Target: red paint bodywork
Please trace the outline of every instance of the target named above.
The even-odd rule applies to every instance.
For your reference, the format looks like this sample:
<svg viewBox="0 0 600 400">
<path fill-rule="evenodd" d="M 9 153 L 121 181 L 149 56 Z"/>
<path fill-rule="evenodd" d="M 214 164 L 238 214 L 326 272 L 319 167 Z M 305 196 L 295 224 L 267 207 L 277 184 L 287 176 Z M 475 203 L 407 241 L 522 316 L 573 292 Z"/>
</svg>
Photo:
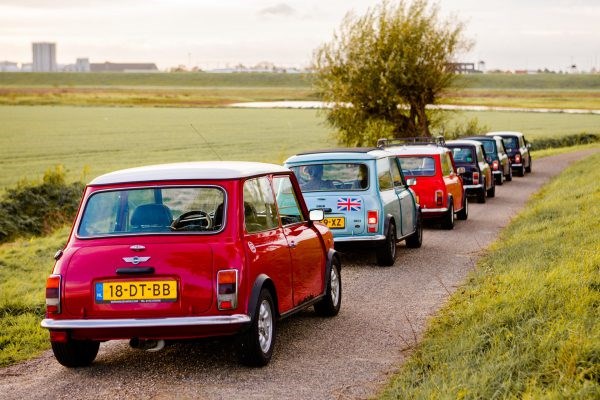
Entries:
<svg viewBox="0 0 600 400">
<path fill-rule="evenodd" d="M 325 289 L 325 274 L 329 251 L 334 248 L 332 235 L 322 223 L 308 221 L 308 212 L 294 175 L 283 174 L 290 177 L 306 222 L 282 226 L 266 231 L 250 234 L 244 231 L 243 185 L 245 180 L 256 177 L 242 177 L 238 179 L 135 182 L 95 186 L 89 185 L 85 190 L 79 212 L 63 253 L 54 266 L 53 273 L 62 276 L 61 299 L 62 311 L 56 314 L 47 314 L 46 318 L 53 321 L 98 319 L 107 320 L 182 317 L 201 317 L 243 314 L 250 316 L 252 287 L 260 276 L 267 276 L 274 286 L 277 308 L 280 315 L 289 312 L 307 300 L 322 295 Z M 94 238 L 79 238 L 76 233 L 86 201 L 95 191 L 129 188 L 185 185 L 218 186 L 226 192 L 225 226 L 220 232 L 211 234 L 147 234 Z M 51 330 L 51 340 L 63 341 L 69 338 L 84 340 L 103 340 L 136 338 L 155 339 L 177 339 L 229 335 L 239 332 L 244 324 L 217 324 L 208 326 L 129 327 L 68 329 L 65 335 L 63 330 Z M 141 280 L 174 279 L 177 283 L 179 296 L 175 302 L 106 304 L 95 303 L 94 284 L 98 280 Z M 224 269 L 237 269 L 239 278 L 238 303 L 236 309 L 223 311 L 216 308 L 217 272 Z M 132 277 L 117 275 L 115 269 L 132 266 L 123 261 L 123 257 L 150 256 L 150 260 L 139 263 L 136 267 L 154 267 L 155 273 Z M 142 245 L 144 250 L 132 250 L 133 245 Z M 274 174 L 267 174 L 270 180 Z"/>
</svg>

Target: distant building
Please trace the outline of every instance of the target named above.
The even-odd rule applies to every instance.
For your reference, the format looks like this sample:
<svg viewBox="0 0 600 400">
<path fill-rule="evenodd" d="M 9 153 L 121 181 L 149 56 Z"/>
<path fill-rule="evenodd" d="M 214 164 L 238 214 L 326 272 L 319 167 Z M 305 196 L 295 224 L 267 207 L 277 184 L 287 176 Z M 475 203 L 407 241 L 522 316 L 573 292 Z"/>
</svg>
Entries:
<svg viewBox="0 0 600 400">
<path fill-rule="evenodd" d="M 88 58 L 77 58 L 75 65 L 75 69 L 74 67 L 75 72 L 90 72 L 90 63 Z"/>
<path fill-rule="evenodd" d="M 15 62 L 6 61 L 2 61 L 1 63 L 0 61 L 0 72 L 19 72 L 18 64 Z"/>
<path fill-rule="evenodd" d="M 40 43 L 32 43 L 33 57 L 33 66 L 32 68 L 33 72 L 57 72 L 56 55 L 56 43 L 38 42 Z"/>
<path fill-rule="evenodd" d="M 466 63 L 458 62 L 456 63 L 449 63 L 448 66 L 454 73 L 461 74 L 466 74 L 481 73 L 482 71 L 475 69 L 475 63 Z"/>
<path fill-rule="evenodd" d="M 119 63 L 106 62 L 102 63 L 93 63 L 89 64 L 91 72 L 159 72 L 159 71 L 155 63 Z"/>
</svg>

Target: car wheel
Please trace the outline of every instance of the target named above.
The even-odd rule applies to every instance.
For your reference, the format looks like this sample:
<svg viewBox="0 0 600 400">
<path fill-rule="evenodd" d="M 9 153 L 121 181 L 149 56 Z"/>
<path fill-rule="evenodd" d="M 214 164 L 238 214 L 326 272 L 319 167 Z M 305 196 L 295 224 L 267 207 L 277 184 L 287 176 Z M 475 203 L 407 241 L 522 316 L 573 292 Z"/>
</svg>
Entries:
<svg viewBox="0 0 600 400">
<path fill-rule="evenodd" d="M 394 264 L 396 256 L 396 246 L 397 242 L 396 237 L 396 230 L 394 222 L 390 222 L 387 235 L 385 240 L 383 244 L 378 248 L 376 252 L 377 264 L 381 266 L 391 266 Z"/>
<path fill-rule="evenodd" d="M 529 162 L 529 163 L 525 170 L 525 172 L 530 173 L 532 172 L 532 161 L 530 157 Z"/>
<path fill-rule="evenodd" d="M 502 174 L 497 174 L 495 177 L 495 184 L 498 185 L 503 185 L 504 181 L 504 175 Z"/>
<path fill-rule="evenodd" d="M 482 204 L 486 202 L 486 191 L 485 186 L 486 188 L 485 181 L 486 180 L 483 180 L 483 184 L 481 189 L 480 190 L 477 194 L 477 197 L 478 203 L 482 203 Z"/>
<path fill-rule="evenodd" d="M 495 188 L 495 183 L 492 179 L 492 184 L 491 188 L 487 190 L 487 197 L 491 198 L 495 197 L 495 192 L 496 186 Z"/>
<path fill-rule="evenodd" d="M 464 196 L 463 197 L 463 207 L 457 214 L 457 219 L 462 220 L 467 220 L 468 218 L 468 200 L 466 195 Z"/>
<path fill-rule="evenodd" d="M 331 317 L 337 315 L 340 309 L 342 296 L 342 292 L 341 271 L 339 263 L 335 258 L 332 263 L 326 290 L 325 297 L 315 304 L 314 307 L 317 314 L 326 317 Z"/>
<path fill-rule="evenodd" d="M 408 248 L 420 248 L 422 244 L 423 231 L 422 216 L 421 212 L 418 212 L 417 217 L 417 224 L 415 232 L 408 237 L 405 242 Z"/>
<path fill-rule="evenodd" d="M 513 174 L 512 173 L 512 167 L 509 167 L 509 172 L 507 176 L 506 177 L 506 181 L 510 182 L 511 181 L 512 181 Z"/>
<path fill-rule="evenodd" d="M 522 177 L 525 175 L 525 171 L 524 166 L 522 166 L 518 168 L 517 172 L 517 176 Z"/>
<path fill-rule="evenodd" d="M 450 198 L 448 211 L 446 213 L 442 218 L 441 224 L 443 229 L 450 230 L 454 229 L 454 211 L 453 200 L 454 199 Z"/>
<path fill-rule="evenodd" d="M 66 367 L 73 368 L 90 366 L 89 365 L 93 362 L 97 355 L 100 343 L 96 341 L 69 340 L 66 342 L 51 342 L 52 349 L 55 357 L 60 364 Z"/>
<path fill-rule="evenodd" d="M 243 364 L 250 366 L 264 366 L 268 364 L 271 358 L 275 344 L 276 326 L 274 303 L 271 294 L 267 289 L 263 288 L 260 293 L 255 312 L 255 314 L 249 329 L 241 334 L 238 339 L 238 349 L 240 360 Z"/>
</svg>

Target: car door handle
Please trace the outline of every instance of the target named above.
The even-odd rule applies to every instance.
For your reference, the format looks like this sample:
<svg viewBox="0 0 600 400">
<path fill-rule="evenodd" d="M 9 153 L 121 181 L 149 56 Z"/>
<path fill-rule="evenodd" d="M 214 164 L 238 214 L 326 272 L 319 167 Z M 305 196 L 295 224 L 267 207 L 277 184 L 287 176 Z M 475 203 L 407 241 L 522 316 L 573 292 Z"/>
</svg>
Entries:
<svg viewBox="0 0 600 400">
<path fill-rule="evenodd" d="M 288 243 L 288 247 L 293 248 L 297 247 L 297 243 L 295 241 L 291 240 Z"/>
<path fill-rule="evenodd" d="M 144 267 L 140 268 L 132 267 L 128 267 L 124 268 L 118 268 L 116 271 L 117 274 L 120 275 L 143 274 L 153 274 L 155 271 L 154 267 Z"/>
</svg>

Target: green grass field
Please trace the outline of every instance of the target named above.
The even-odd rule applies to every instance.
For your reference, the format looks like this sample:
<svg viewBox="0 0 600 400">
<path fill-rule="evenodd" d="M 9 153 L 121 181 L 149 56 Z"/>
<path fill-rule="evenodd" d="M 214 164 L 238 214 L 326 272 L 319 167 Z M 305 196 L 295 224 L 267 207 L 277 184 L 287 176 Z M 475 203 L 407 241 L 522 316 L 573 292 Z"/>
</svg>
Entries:
<svg viewBox="0 0 600 400">
<path fill-rule="evenodd" d="M 47 169 L 61 163 L 66 168 L 68 180 L 88 180 L 100 174 L 122 168 L 158 163 L 217 159 L 217 154 L 228 160 L 245 160 L 281 163 L 288 157 L 299 151 L 336 146 L 331 130 L 325 125 L 323 117 L 315 110 L 200 108 L 87 107 L 16 106 L 0 106 L 0 178 L 0 188 L 14 185 L 21 179 L 38 180 Z M 500 112 L 453 113 L 457 119 L 475 117 L 494 130 L 519 130 L 525 132 L 529 139 L 545 136 L 558 136 L 581 132 L 600 133 L 600 115 L 540 114 Z M 192 125 L 202 136 L 195 132 Z"/>
<path fill-rule="evenodd" d="M 424 338 L 400 372 L 391 379 L 389 386 L 380 399 L 568 399 L 600 399 L 600 202 L 600 168 L 600 153 L 573 165 L 534 196 L 525 209 L 502 233 L 465 284 L 451 298 L 447 306 L 432 320 Z"/>
</svg>

